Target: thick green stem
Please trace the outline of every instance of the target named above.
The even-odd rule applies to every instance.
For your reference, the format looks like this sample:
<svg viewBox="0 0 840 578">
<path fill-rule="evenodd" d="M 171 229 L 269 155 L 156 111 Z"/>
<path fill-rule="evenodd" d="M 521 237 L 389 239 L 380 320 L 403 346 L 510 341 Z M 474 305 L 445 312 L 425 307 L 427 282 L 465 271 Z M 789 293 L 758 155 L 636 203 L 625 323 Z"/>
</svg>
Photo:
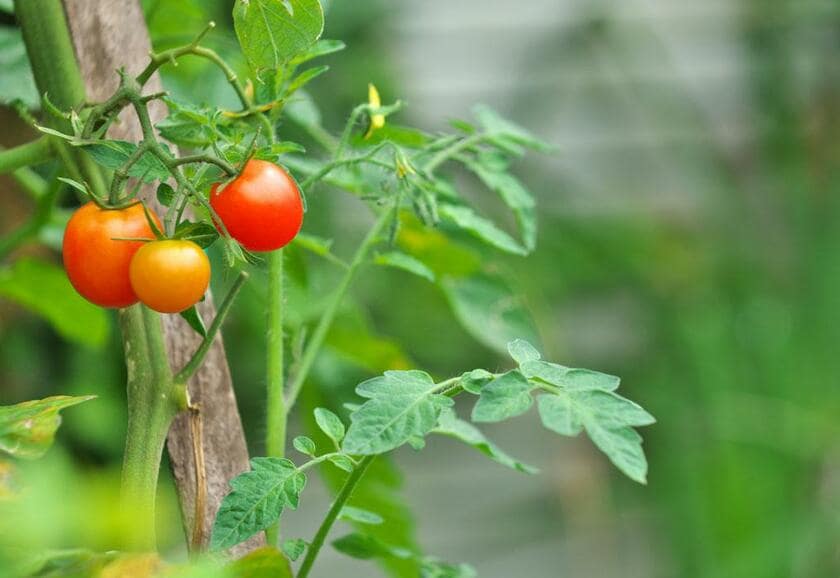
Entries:
<svg viewBox="0 0 840 578">
<path fill-rule="evenodd" d="M 13 148 L 0 151 L 0 174 L 4 174 L 10 172 L 15 171 L 21 168 L 45 162 L 53 158 L 53 151 L 48 137 L 42 137 L 33 141 Z"/>
<path fill-rule="evenodd" d="M 69 30 L 61 0 L 15 0 L 15 13 L 21 25 L 23 35 L 36 84 L 41 95 L 47 94 L 50 102 L 62 111 L 66 111 L 85 103 L 85 85 L 76 58 Z"/>
<path fill-rule="evenodd" d="M 120 324 L 122 329 L 128 379 L 128 428 L 123 468 L 123 494 L 126 506 L 132 512 L 134 533 L 129 537 L 127 547 L 142 550 L 150 550 L 155 548 L 155 496 L 162 453 L 167 433 L 178 406 L 165 348 L 162 328 L 159 316 L 144 307 L 137 305 L 120 311 Z M 66 111 L 82 105 L 86 101 L 85 87 L 75 55 L 62 3 L 58 0 L 15 0 L 15 12 L 21 27 L 39 94 L 47 94 L 52 105 Z M 59 144 L 58 149 L 70 174 L 82 174 L 101 199 L 108 193 L 103 176 L 92 160 L 81 152 Z M 52 126 L 64 132 L 70 132 L 69 121 L 52 118 Z"/>
<path fill-rule="evenodd" d="M 82 105 L 86 98 L 84 82 L 75 55 L 74 49 L 61 0 L 15 0 L 15 14 L 21 26 L 24 40 L 37 88 L 40 95 L 47 95 L 51 104 L 63 111 L 67 111 Z M 81 151 L 71 151 L 69 156 L 101 199 L 108 193 L 101 172 L 92 160 Z M 69 121 L 51 118 L 51 126 L 67 133 L 72 132 Z"/>
<path fill-rule="evenodd" d="M 283 323 L 284 295 L 283 268 L 283 253 L 281 249 L 269 254 L 268 261 L 269 273 L 267 311 L 267 349 L 266 360 L 267 382 L 267 428 L 265 442 L 266 455 L 272 457 L 283 457 L 285 453 L 286 435 L 286 414 L 284 394 L 284 346 Z M 275 546 L 279 538 L 279 523 L 275 526 L 268 528 L 266 532 L 268 543 Z"/>
<path fill-rule="evenodd" d="M 298 369 L 289 386 L 286 401 L 286 409 L 287 413 L 291 410 L 310 371 L 345 296 L 360 267 L 365 261 L 391 216 L 389 211 L 383 211 L 358 248 L 347 270 L 339 283 L 310 340 L 305 349 Z"/>
<path fill-rule="evenodd" d="M 358 484 L 374 460 L 377 456 L 367 456 L 360 461 L 346 480 L 340 491 L 319 528 L 308 549 L 297 575 L 297 578 L 307 578 L 316 559 L 332 527 Z"/>
<path fill-rule="evenodd" d="M 123 506 L 132 517 L 133 534 L 128 537 L 127 548 L 140 551 L 155 550 L 155 500 L 161 459 L 167 434 L 179 406 L 172 384 L 172 377 L 167 358 L 159 316 L 142 305 L 136 305 L 120 311 L 120 322 L 123 335 L 127 371 L 128 425 L 122 475 Z"/>
</svg>

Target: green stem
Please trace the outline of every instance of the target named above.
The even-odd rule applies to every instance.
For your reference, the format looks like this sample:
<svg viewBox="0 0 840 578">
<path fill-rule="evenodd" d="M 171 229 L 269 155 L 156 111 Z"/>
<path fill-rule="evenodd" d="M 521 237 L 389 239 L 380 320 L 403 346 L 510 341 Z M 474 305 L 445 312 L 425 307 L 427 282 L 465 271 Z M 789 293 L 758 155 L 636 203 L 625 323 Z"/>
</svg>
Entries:
<svg viewBox="0 0 840 578">
<path fill-rule="evenodd" d="M 357 106 L 353 109 L 335 149 L 333 155 L 333 159 L 336 160 L 340 159 L 344 149 L 349 143 L 353 129 L 360 116 L 366 111 L 370 109 L 369 104 L 363 104 Z"/>
<path fill-rule="evenodd" d="M 15 0 L 15 14 L 21 26 L 31 66 L 37 87 L 41 95 L 48 94 L 50 102 L 61 110 L 66 111 L 85 103 L 85 86 L 78 64 L 61 0 Z M 65 126 L 69 127 L 69 121 L 65 121 Z"/>
<path fill-rule="evenodd" d="M 457 142 L 441 150 L 437 153 L 424 165 L 424 169 L 430 173 L 432 172 L 442 164 L 458 154 L 462 151 L 478 144 L 487 137 L 481 133 L 476 133 Z"/>
<path fill-rule="evenodd" d="M 53 157 L 53 151 L 51 146 L 49 137 L 41 137 L 33 141 L 13 148 L 0 151 L 0 174 L 3 174 L 51 160 Z"/>
<path fill-rule="evenodd" d="M 13 171 L 10 175 L 20 187 L 29 194 L 32 198 L 36 200 L 48 193 L 49 187 L 46 181 L 36 172 L 26 167 Z"/>
<path fill-rule="evenodd" d="M 126 446 L 123 467 L 123 494 L 126 507 L 131 508 L 133 534 L 128 541 L 128 548 L 148 551 L 155 548 L 155 496 L 162 453 L 167 433 L 178 407 L 172 388 L 172 377 L 166 354 L 160 316 L 139 305 L 120 311 L 119 315 L 123 338 L 127 370 L 128 418 Z M 86 99 L 84 83 L 80 72 L 61 0 L 15 0 L 15 12 L 21 28 L 39 94 L 48 94 L 51 103 L 64 111 L 83 105 Z M 100 198 L 105 198 L 108 192 L 102 173 L 91 159 L 82 152 L 58 143 L 58 150 L 70 174 L 82 174 Z M 64 132 L 72 131 L 69 120 L 50 118 L 51 126 Z"/>
<path fill-rule="evenodd" d="M 236 73 L 214 50 L 192 44 L 190 45 L 169 50 L 153 55 L 150 63 L 147 67 L 136 79 L 139 84 L 144 85 L 156 70 L 166 63 L 185 55 L 193 55 L 210 61 L 220 68 L 225 75 L 228 82 L 232 87 L 244 108 L 250 108 L 250 102 L 244 88 L 238 79 Z"/>
<path fill-rule="evenodd" d="M 304 351 L 299 367 L 289 386 L 286 398 L 286 409 L 287 413 L 291 410 L 310 371 L 345 296 L 361 265 L 365 261 L 391 216 L 389 211 L 383 211 L 358 248 L 349 266 L 336 289 L 331 301 L 322 315 L 312 336 Z"/>
<path fill-rule="evenodd" d="M 266 361 L 267 381 L 267 427 L 265 443 L 266 455 L 270 457 L 283 457 L 285 453 L 286 435 L 286 413 L 284 395 L 284 346 L 283 323 L 284 296 L 283 273 L 283 253 L 281 249 L 268 254 L 269 278 L 268 284 L 267 347 Z M 266 534 L 269 545 L 276 545 L 279 539 L 280 525 L 279 520 L 277 525 L 268 528 Z"/>
<path fill-rule="evenodd" d="M 297 578 L 307 578 L 316 559 L 327 537 L 343 508 L 351 496 L 357 485 L 377 456 L 365 456 L 349 475 L 323 521 L 318 529 L 314 538 L 309 546 L 305 557 L 297 574 Z"/>
<path fill-rule="evenodd" d="M 308 177 L 301 183 L 300 188 L 306 192 L 311 186 L 325 177 L 334 170 L 339 167 L 368 162 L 390 169 L 394 169 L 393 164 L 384 163 L 373 158 L 377 154 L 385 148 L 393 145 L 389 142 L 383 142 L 376 146 L 366 153 L 357 157 L 335 160 L 328 163 L 319 170 Z"/>
<path fill-rule="evenodd" d="M 167 359 L 159 316 L 141 305 L 136 305 L 120 311 L 119 315 L 123 336 L 128 378 L 127 384 L 128 410 L 127 434 L 122 475 L 123 506 L 133 521 L 132 526 L 134 530 L 125 547 L 139 551 L 155 550 L 155 502 L 159 470 L 166 437 L 179 405 L 171 387 L 172 378 Z"/>
<path fill-rule="evenodd" d="M 178 158 L 174 158 L 169 164 L 170 168 L 192 163 L 202 163 L 213 164 L 217 166 L 226 173 L 227 176 L 235 176 L 237 173 L 236 169 L 226 161 L 218 157 L 208 154 L 196 154 Z"/>
<path fill-rule="evenodd" d="M 175 377 L 174 382 L 176 386 L 185 385 L 188 380 L 192 377 L 201 365 L 206 355 L 209 351 L 216 336 L 219 332 L 222 324 L 228 313 L 237 295 L 245 282 L 249 277 L 248 273 L 243 271 L 238 276 L 231 288 L 219 307 L 215 317 L 205 336 L 196 351 L 190 359 L 178 373 Z"/>
<path fill-rule="evenodd" d="M 37 236 L 50 219 L 55 201 L 64 184 L 59 181 L 55 180 L 51 187 L 44 187 L 48 189 L 37 199 L 35 210 L 26 224 L 16 229 L 7 236 L 0 239 L 0 262 L 4 260 L 12 251 L 29 240 Z"/>
<path fill-rule="evenodd" d="M 61 0 L 15 0 L 15 14 L 21 26 L 28 57 L 39 94 L 48 96 L 53 105 L 65 111 L 81 106 L 86 99 L 84 82 L 79 68 Z M 96 194 L 103 198 L 108 194 L 101 171 L 83 151 L 70 151 L 69 157 L 76 168 L 82 172 Z M 50 118 L 50 126 L 66 133 L 73 132 L 69 121 Z"/>
</svg>

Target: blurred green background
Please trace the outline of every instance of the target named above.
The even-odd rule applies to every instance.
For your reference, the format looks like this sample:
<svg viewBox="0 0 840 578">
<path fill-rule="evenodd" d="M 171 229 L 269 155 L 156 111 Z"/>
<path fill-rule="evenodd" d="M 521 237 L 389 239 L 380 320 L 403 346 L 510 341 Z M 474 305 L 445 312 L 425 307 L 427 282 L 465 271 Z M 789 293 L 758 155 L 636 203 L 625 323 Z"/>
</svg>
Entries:
<svg viewBox="0 0 840 578">
<path fill-rule="evenodd" d="M 585 439 L 569 440 L 550 435 L 530 418 L 486 430 L 504 449 L 544 470 L 533 478 L 510 472 L 449 441 L 433 441 L 421 454 L 404 449 L 396 458 L 404 474 L 404 496 L 416 513 L 418 542 L 441 558 L 472 563 L 483 578 L 581 576 L 591 577 L 818 578 L 840 575 L 840 143 L 840 3 L 814 0 L 635 0 L 631 1 L 533 0 L 517 4 L 501 0 L 329 1 L 326 37 L 344 39 L 349 49 L 329 58 L 332 71 L 309 87 L 329 129 L 339 130 L 352 107 L 366 98 L 367 82 L 375 82 L 387 103 L 400 97 L 409 103 L 398 122 L 441 130 L 449 119 L 467 117 L 474 102 L 485 102 L 557 146 L 554 154 L 528 158 L 516 171 L 539 199 L 539 249 L 526 259 L 499 259 L 497 267 L 524 297 L 548 358 L 621 375 L 625 393 L 656 415 L 659 423 L 642 431 L 651 468 L 647 487 L 628 482 Z M 116 330 L 67 328 L 61 331 L 4 296 L 0 269 L 0 405 L 56 393 L 100 395 L 98 400 L 68 411 L 55 449 L 41 467 L 67 470 L 72 457 L 85 475 L 107 477 L 120 460 L 124 427 L 123 373 Z M 322 396 L 346 395 L 354 383 L 383 367 L 413 363 L 439 376 L 475 367 L 500 368 L 505 361 L 458 323 L 439 288 L 398 271 L 371 269 L 357 288 L 314 374 Z M 252 453 L 259 454 L 263 430 L 264 287 L 258 274 L 241 298 L 225 331 L 228 355 Z M 236 59 L 227 1 L 143 0 L 156 47 L 186 42 L 210 18 L 220 23 L 208 43 Z M 335 252 L 347 256 L 368 221 L 362 205 L 337 191 L 323 190 L 312 197 L 305 230 L 335 239 Z M 202 101 L 230 103 L 225 78 L 196 61 L 165 70 L 164 83 L 173 93 Z M 330 497 L 316 481 L 285 525 L 296 536 L 310 536 Z M 0 199 L 0 233 L 19 227 L 32 208 L 7 178 Z M 371 577 L 371 567 L 329 551 L 316 572 L 319 576 Z M 7 49 L 0 84 L 14 78 L 23 98 L 30 98 L 19 56 Z M 9 110 L 0 114 L 3 146 L 28 137 Z M 305 281 L 315 295 L 327 293 L 332 277 L 312 266 Z M 54 250 L 30 245 L 4 263 L 35 255 L 58 261 Z M 0 48 L 15 45 L 13 18 L 2 19 Z M 305 320 L 312 304 L 293 289 L 291 300 Z M 174 517 L 172 482 L 166 481 L 163 509 Z M 162 538 L 174 548 L 181 538 L 172 528 Z M 306 140 L 290 126 L 284 138 Z M 492 200 L 478 200 L 489 212 L 497 209 Z"/>
</svg>

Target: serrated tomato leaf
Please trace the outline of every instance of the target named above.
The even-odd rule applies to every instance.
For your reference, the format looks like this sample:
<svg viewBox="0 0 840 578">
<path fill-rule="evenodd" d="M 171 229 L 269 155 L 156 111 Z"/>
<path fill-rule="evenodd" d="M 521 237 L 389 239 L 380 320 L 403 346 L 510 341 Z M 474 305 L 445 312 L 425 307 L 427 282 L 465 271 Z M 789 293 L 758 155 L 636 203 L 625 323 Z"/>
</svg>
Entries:
<svg viewBox="0 0 840 578">
<path fill-rule="evenodd" d="M 297 507 L 300 495 L 306 483 L 306 475 L 298 469 L 289 459 L 264 457 L 251 459 L 251 470 L 239 475 L 230 482 L 231 491 L 223 500 L 213 526 L 210 547 L 214 550 L 228 549 L 244 541 L 273 524 L 278 520 L 286 507 L 293 509 Z"/>
<path fill-rule="evenodd" d="M 453 400 L 438 393 L 438 387 L 429 375 L 420 371 L 388 371 L 383 375 L 358 384 L 356 391 L 360 396 L 370 398 L 364 404 L 351 414 L 351 425 L 343 442 L 343 451 L 349 454 L 366 455 L 380 454 L 396 448 L 415 438 L 424 436 L 436 425 L 441 409 L 452 406 Z"/>
</svg>

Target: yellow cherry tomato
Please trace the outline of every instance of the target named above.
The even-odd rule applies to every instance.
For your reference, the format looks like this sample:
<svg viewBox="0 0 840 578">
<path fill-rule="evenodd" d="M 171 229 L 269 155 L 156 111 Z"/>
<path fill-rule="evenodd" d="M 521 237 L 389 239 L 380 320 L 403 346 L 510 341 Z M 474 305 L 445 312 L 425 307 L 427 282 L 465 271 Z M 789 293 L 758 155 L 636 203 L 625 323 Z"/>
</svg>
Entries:
<svg viewBox="0 0 840 578">
<path fill-rule="evenodd" d="M 136 252 L 130 264 L 129 275 L 132 288 L 142 303 L 156 311 L 164 313 L 177 313 L 187 309 L 199 301 L 207 290 L 211 273 L 209 260 L 204 252 L 196 243 L 186 240 L 161 240 L 147 243 Z"/>
</svg>

